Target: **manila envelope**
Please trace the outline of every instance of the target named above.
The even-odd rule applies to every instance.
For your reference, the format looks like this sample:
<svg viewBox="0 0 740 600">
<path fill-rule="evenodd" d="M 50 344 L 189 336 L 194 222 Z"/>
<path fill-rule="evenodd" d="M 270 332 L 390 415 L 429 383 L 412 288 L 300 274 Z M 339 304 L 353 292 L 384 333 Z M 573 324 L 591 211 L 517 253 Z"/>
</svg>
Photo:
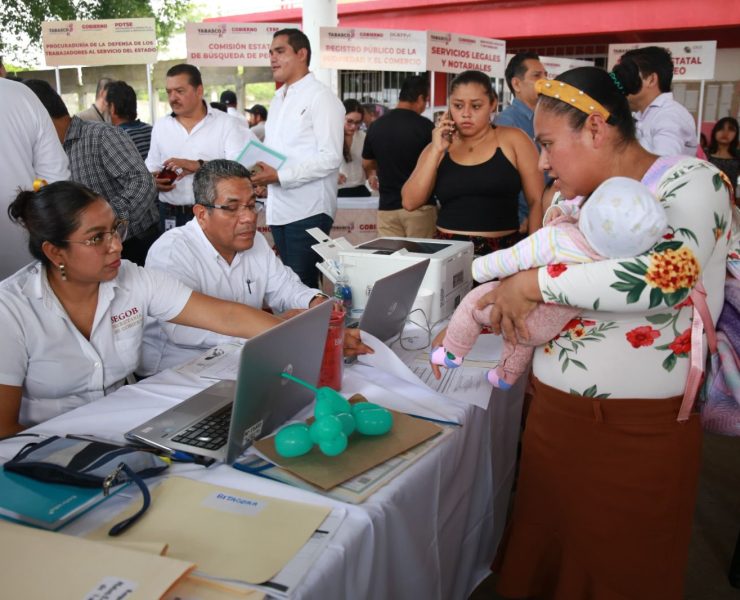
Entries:
<svg viewBox="0 0 740 600">
<path fill-rule="evenodd" d="M 90 533 L 87 538 L 99 541 L 105 540 L 112 544 L 147 544 L 164 541 L 169 545 L 167 553 L 169 557 L 196 563 L 198 570 L 211 576 L 257 584 L 267 581 L 277 574 L 304 545 L 330 512 L 330 507 L 302 503 L 262 496 L 249 492 L 171 475 L 152 491 L 152 503 L 147 512 L 129 529 L 115 538 L 108 537 L 110 526 L 140 509 L 140 502 L 136 502 L 102 527 Z"/>
<path fill-rule="evenodd" d="M 380 436 L 368 436 L 355 432 L 350 436 L 347 448 L 342 454 L 332 457 L 323 455 L 316 444 L 305 456 L 287 458 L 277 455 L 273 436 L 258 441 L 253 445 L 269 460 L 321 489 L 328 490 L 380 464 L 441 433 L 442 428 L 433 423 L 391 410 L 393 417 L 393 427 L 387 434 Z M 356 394 L 349 399 L 353 403 L 366 400 L 361 395 Z"/>
</svg>

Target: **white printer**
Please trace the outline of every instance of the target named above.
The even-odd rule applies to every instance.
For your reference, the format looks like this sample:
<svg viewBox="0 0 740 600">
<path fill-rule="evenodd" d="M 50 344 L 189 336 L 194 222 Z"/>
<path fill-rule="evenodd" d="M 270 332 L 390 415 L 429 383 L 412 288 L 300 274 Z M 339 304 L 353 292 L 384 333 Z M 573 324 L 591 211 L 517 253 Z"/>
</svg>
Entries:
<svg viewBox="0 0 740 600">
<path fill-rule="evenodd" d="M 382 237 L 354 247 L 343 238 L 331 239 L 318 229 L 308 231 L 322 243 L 312 246 L 325 260 L 316 266 L 334 283 L 338 272 L 337 265 L 348 279 L 352 291 L 353 307 L 363 308 L 375 281 L 423 259 L 431 259 L 420 288 L 433 291 L 430 322 L 434 323 L 451 315 L 463 297 L 472 287 L 471 263 L 474 257 L 472 242 L 415 238 Z"/>
</svg>

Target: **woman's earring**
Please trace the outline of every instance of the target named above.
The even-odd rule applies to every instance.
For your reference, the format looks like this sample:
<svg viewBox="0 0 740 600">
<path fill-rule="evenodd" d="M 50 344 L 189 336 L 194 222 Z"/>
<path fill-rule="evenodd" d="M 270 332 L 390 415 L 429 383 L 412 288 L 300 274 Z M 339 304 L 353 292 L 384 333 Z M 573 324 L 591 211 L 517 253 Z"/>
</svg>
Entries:
<svg viewBox="0 0 740 600">
<path fill-rule="evenodd" d="M 67 280 L 66 272 L 64 264 L 59 264 L 58 266 L 62 280 L 64 281 L 68 281 Z"/>
</svg>

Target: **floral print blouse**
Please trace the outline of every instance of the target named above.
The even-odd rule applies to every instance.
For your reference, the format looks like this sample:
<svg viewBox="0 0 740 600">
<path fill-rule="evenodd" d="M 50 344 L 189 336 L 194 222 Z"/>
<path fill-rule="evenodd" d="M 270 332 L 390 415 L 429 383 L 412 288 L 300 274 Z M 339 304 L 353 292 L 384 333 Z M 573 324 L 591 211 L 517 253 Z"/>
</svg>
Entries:
<svg viewBox="0 0 740 600">
<path fill-rule="evenodd" d="M 693 158 L 658 158 L 641 181 L 657 194 L 667 213 L 669 228 L 662 241 L 645 254 L 629 259 L 615 259 L 577 265 L 550 265 L 539 270 L 539 285 L 545 301 L 583 308 L 580 316 L 570 321 L 556 338 L 534 350 L 534 374 L 543 383 L 572 394 L 600 398 L 663 398 L 682 395 L 689 368 L 690 332 L 693 307 L 688 295 L 700 277 L 707 292 L 707 301 L 715 323 L 722 306 L 726 263 L 730 240 L 731 200 L 720 172 L 710 163 Z"/>
</svg>

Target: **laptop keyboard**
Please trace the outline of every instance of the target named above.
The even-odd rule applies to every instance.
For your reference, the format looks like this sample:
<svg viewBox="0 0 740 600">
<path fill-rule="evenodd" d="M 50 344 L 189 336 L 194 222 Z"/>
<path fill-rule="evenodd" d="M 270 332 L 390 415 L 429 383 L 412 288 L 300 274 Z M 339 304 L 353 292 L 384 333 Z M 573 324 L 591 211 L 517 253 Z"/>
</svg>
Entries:
<svg viewBox="0 0 740 600">
<path fill-rule="evenodd" d="M 172 441 L 182 444 L 209 450 L 217 450 L 226 444 L 228 438 L 228 434 L 233 404 L 229 404 L 221 409 L 187 428 L 172 438 Z"/>
</svg>

